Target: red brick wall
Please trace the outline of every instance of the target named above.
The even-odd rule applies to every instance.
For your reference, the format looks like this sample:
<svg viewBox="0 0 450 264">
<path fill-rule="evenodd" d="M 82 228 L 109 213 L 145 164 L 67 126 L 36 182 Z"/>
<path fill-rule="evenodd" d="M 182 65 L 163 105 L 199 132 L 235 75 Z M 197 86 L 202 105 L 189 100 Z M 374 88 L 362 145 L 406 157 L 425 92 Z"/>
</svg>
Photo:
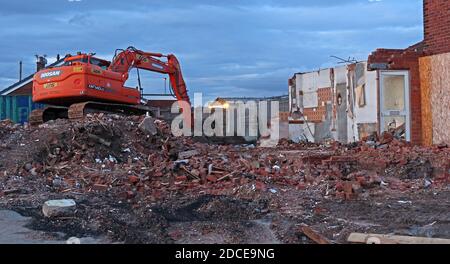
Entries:
<svg viewBox="0 0 450 264">
<path fill-rule="evenodd" d="M 427 55 L 431 55 L 445 53 L 450 52 L 450 0 L 424 0 L 424 19 L 425 47 L 425 51 Z"/>
<path fill-rule="evenodd" d="M 422 125 L 421 102 L 420 77 L 419 66 L 419 59 L 423 54 L 423 44 L 420 43 L 403 50 L 378 49 L 369 56 L 368 63 L 369 65 L 373 63 L 388 63 L 388 70 L 408 70 L 410 77 L 410 96 L 411 118 L 411 142 L 415 144 L 422 144 Z"/>
<path fill-rule="evenodd" d="M 332 100 L 332 89 L 330 88 L 320 88 L 317 90 L 318 98 L 318 107 L 308 108 L 304 108 L 304 115 L 307 119 L 309 122 L 313 122 L 318 123 L 323 122 L 326 117 L 327 112 L 326 108 L 326 104 Z"/>
</svg>

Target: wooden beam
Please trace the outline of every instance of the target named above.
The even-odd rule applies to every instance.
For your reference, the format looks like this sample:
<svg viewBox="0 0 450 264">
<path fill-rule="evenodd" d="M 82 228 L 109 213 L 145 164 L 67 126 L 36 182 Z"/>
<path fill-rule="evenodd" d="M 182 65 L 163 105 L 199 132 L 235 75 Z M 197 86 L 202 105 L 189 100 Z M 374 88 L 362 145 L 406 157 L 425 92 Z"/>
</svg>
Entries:
<svg viewBox="0 0 450 264">
<path fill-rule="evenodd" d="M 301 229 L 302 233 L 312 240 L 318 244 L 330 244 L 330 242 L 327 238 L 320 234 L 315 231 L 309 227 L 307 226 L 302 226 Z"/>
<path fill-rule="evenodd" d="M 351 233 L 346 241 L 353 243 L 377 244 L 450 244 L 450 239 L 432 238 L 423 237 L 403 236 L 392 235 L 374 234 L 355 233 Z"/>
</svg>

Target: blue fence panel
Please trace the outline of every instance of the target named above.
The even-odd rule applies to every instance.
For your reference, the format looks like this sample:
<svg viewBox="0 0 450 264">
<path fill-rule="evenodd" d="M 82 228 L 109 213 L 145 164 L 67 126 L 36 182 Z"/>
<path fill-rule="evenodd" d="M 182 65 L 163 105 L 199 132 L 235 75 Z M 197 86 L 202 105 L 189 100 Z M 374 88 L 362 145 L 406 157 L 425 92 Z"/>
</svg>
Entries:
<svg viewBox="0 0 450 264">
<path fill-rule="evenodd" d="M 29 96 L 0 96 L 0 120 L 9 119 L 17 123 L 23 123 L 28 122 L 28 117 L 32 110 L 42 108 L 44 107 L 44 104 L 34 103 L 32 101 L 31 95 Z"/>
</svg>

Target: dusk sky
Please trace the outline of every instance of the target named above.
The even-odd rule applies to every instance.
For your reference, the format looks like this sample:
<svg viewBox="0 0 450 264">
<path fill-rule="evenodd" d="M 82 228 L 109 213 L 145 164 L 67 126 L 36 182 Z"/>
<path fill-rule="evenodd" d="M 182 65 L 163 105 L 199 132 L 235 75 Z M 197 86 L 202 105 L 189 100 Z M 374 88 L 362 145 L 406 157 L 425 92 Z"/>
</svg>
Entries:
<svg viewBox="0 0 450 264">
<path fill-rule="evenodd" d="M 287 94 L 287 80 L 296 72 L 308 71 L 335 65 L 338 61 L 329 55 L 366 60 L 369 53 L 377 48 L 405 48 L 423 39 L 423 29 L 422 0 L 289 0 L 285 1 L 265 0 L 137 0 L 120 1 L 91 0 L 0 0 L 0 53 L 0 90 L 5 88 L 18 80 L 19 60 L 24 62 L 24 77 L 35 71 L 35 54 L 47 54 L 50 63 L 54 61 L 57 54 L 84 52 L 96 52 L 99 57 L 111 60 L 115 49 L 132 46 L 145 51 L 172 53 L 179 58 L 191 96 L 196 92 L 203 92 L 208 99 L 220 96 L 267 96 Z M 144 86 L 147 93 L 164 93 L 164 75 L 149 73 L 144 75 Z"/>
</svg>

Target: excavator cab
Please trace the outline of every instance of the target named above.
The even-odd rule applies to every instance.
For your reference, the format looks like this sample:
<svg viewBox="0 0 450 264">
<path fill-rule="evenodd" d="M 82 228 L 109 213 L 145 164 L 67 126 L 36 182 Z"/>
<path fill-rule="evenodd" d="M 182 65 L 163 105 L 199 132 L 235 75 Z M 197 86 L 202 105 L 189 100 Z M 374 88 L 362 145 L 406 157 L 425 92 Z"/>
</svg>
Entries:
<svg viewBox="0 0 450 264">
<path fill-rule="evenodd" d="M 104 70 L 107 70 L 110 65 L 109 61 L 104 60 L 94 57 L 91 55 L 83 54 L 79 54 L 81 55 L 74 56 L 70 56 L 66 58 L 64 63 L 63 66 L 73 66 L 87 64 L 94 65 L 99 67 Z"/>
<path fill-rule="evenodd" d="M 89 59 L 89 57 L 85 55 L 80 55 L 82 56 L 75 56 L 66 58 L 64 62 L 63 66 L 72 66 L 84 64 L 88 63 Z"/>
<path fill-rule="evenodd" d="M 92 56 L 90 56 L 88 62 L 89 64 L 98 66 L 99 67 L 104 70 L 107 70 L 111 63 L 108 61 L 96 58 Z"/>
</svg>

